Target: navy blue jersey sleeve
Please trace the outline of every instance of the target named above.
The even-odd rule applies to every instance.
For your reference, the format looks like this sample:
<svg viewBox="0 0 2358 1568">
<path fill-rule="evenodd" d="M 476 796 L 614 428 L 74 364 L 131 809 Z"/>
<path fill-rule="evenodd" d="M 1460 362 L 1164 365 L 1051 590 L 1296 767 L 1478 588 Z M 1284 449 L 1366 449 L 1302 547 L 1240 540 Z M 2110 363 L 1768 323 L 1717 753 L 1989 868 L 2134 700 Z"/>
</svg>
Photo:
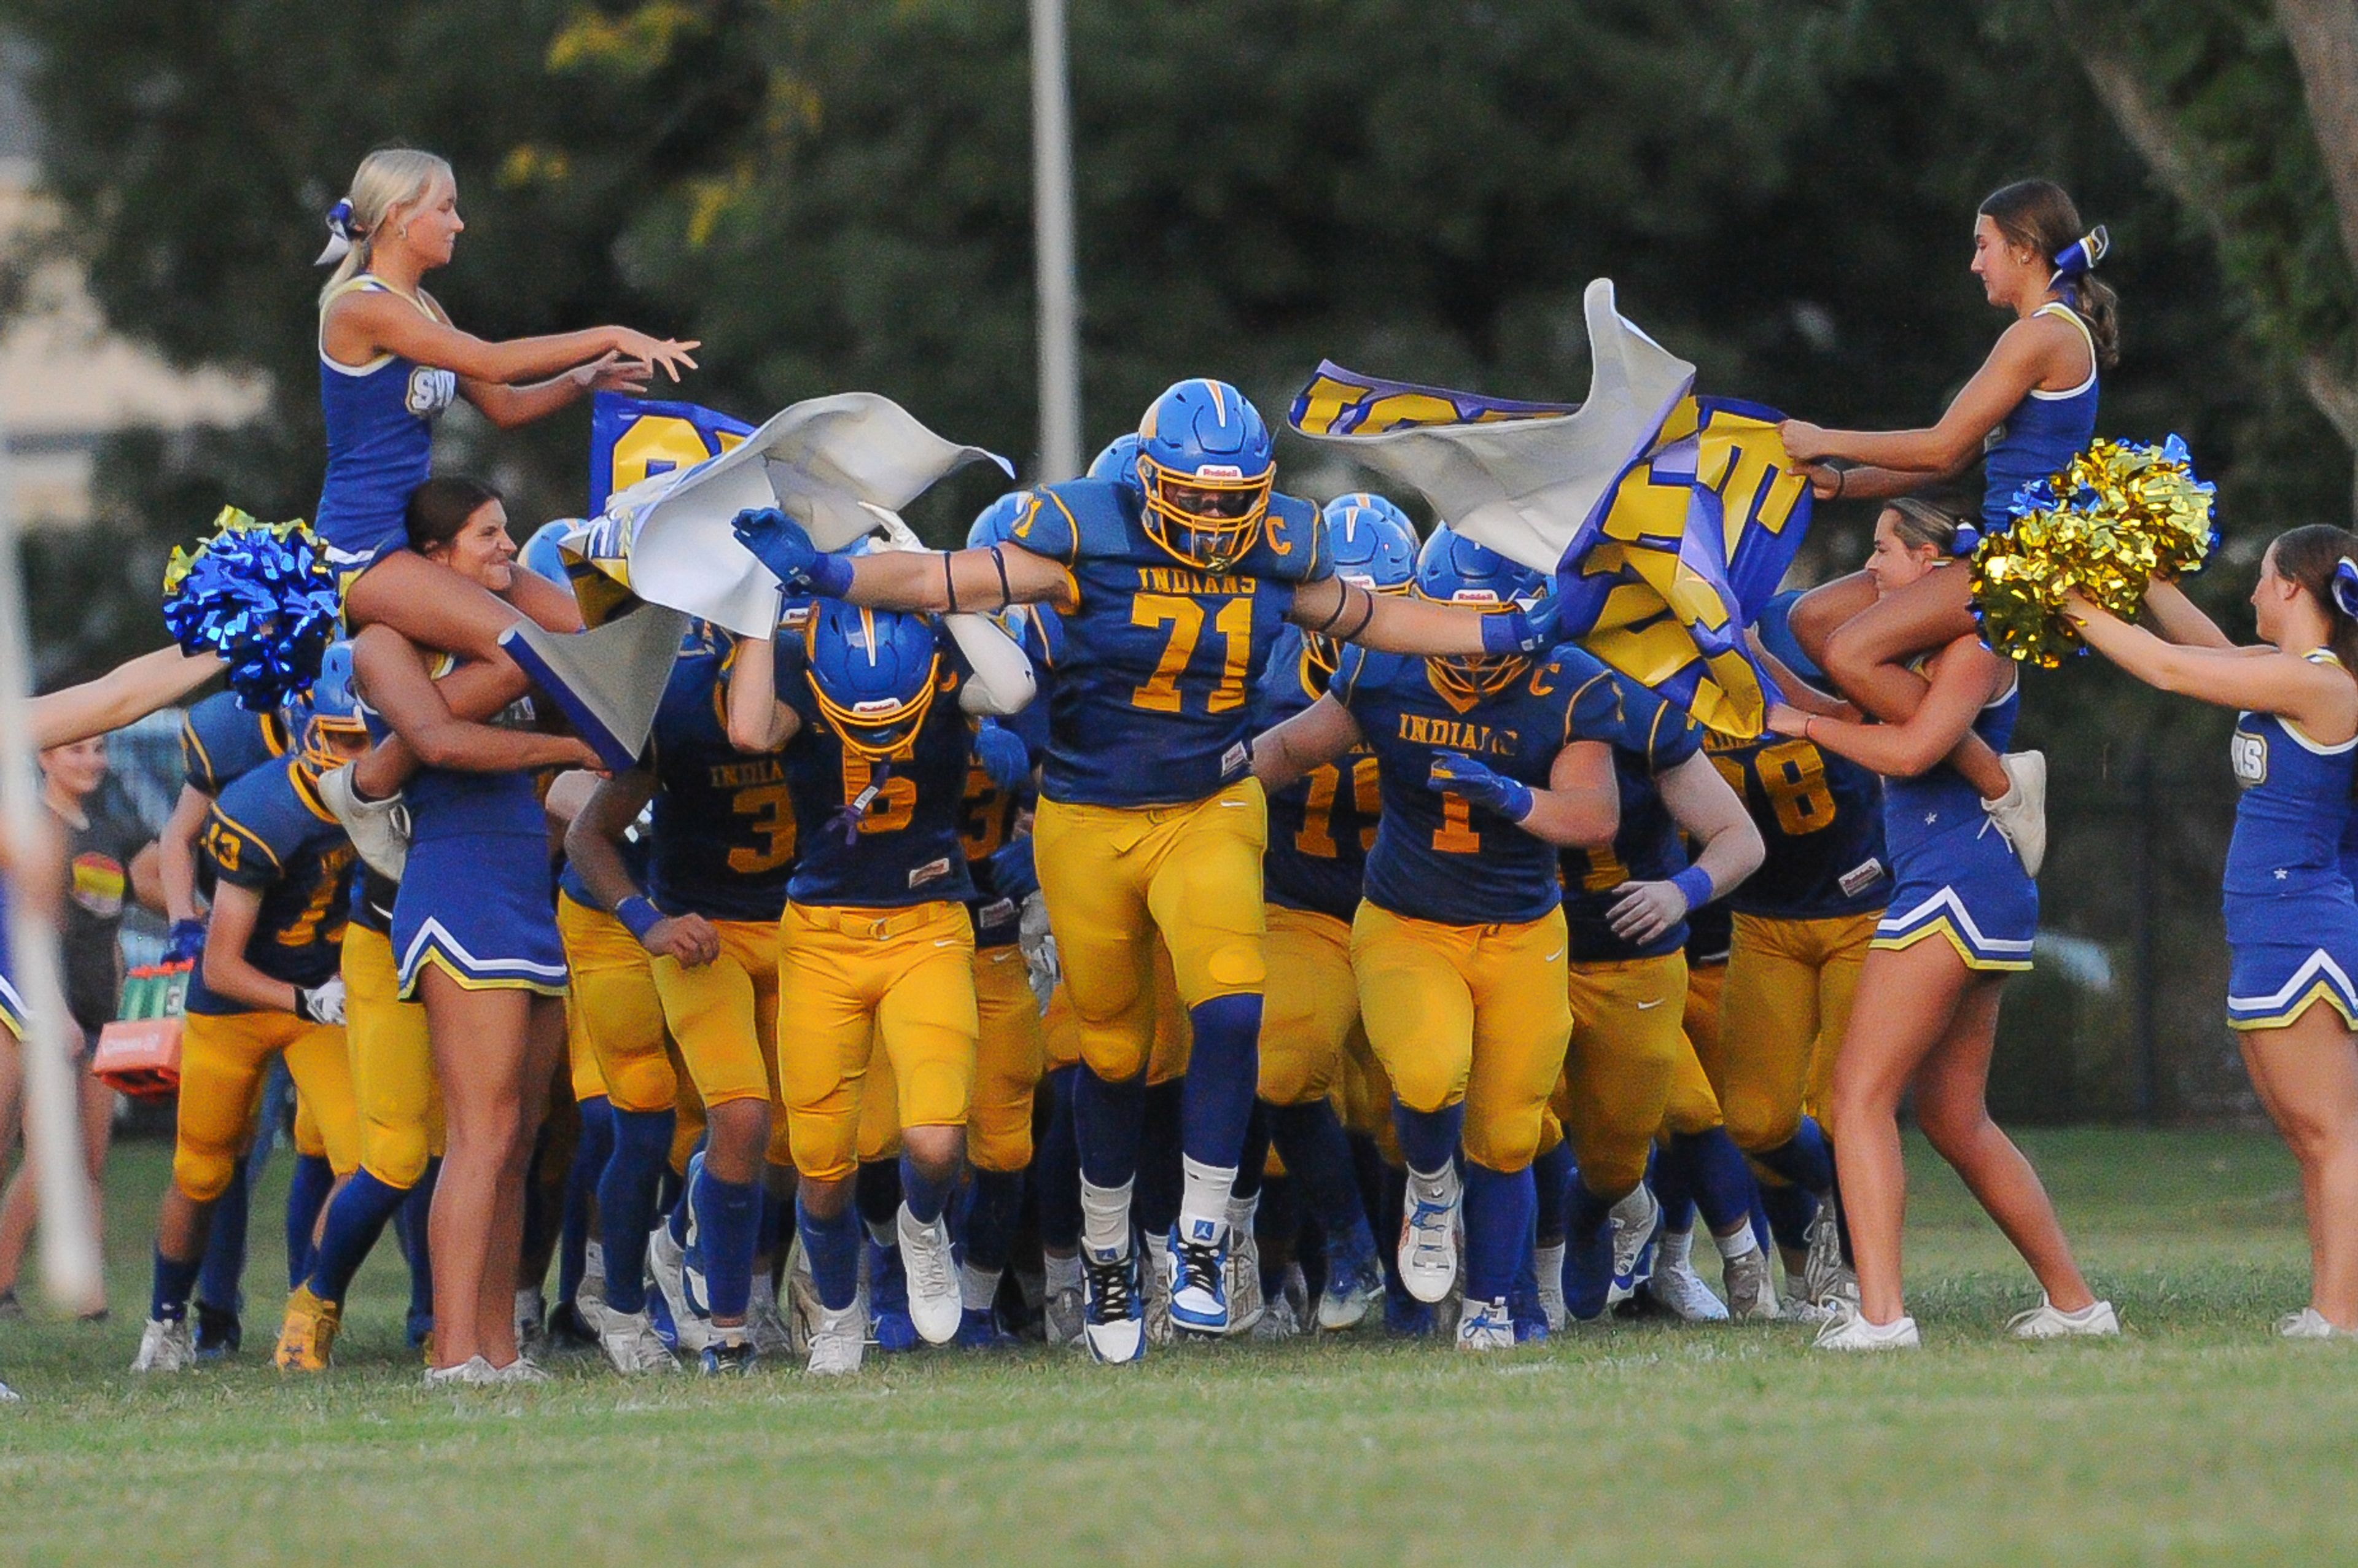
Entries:
<svg viewBox="0 0 2358 1568">
<path fill-rule="evenodd" d="M 1010 537 L 1019 546 L 1071 568 L 1078 557 L 1081 528 L 1074 511 L 1050 486 L 1026 492 Z"/>
</svg>

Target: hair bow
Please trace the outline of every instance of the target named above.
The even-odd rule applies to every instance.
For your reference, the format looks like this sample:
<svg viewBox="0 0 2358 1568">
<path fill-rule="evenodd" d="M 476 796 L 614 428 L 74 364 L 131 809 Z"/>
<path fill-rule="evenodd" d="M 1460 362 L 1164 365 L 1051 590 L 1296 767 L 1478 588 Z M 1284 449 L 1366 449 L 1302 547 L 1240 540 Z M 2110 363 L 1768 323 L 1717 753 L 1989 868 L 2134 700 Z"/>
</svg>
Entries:
<svg viewBox="0 0 2358 1568">
<path fill-rule="evenodd" d="M 2072 277 L 2093 271 L 2110 250 L 2108 231 L 2104 225 L 2100 224 L 2052 257 L 2058 279 Z"/>
<path fill-rule="evenodd" d="M 2358 562 L 2354 562 L 2348 557 L 2343 557 L 2336 564 L 2330 585 L 2332 600 L 2342 614 L 2358 621 Z"/>
<path fill-rule="evenodd" d="M 330 236 L 314 265 L 328 265 L 341 262 L 362 236 L 362 232 L 352 222 L 352 207 L 348 198 L 337 201 L 327 212 L 325 222 Z"/>
</svg>

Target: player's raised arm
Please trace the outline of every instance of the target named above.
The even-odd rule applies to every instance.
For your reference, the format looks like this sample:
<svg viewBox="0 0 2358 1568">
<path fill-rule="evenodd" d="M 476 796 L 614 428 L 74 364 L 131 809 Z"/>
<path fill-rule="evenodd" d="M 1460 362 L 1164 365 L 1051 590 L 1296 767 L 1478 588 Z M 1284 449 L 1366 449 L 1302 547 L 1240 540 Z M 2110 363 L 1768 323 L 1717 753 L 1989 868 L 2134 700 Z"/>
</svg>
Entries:
<svg viewBox="0 0 2358 1568">
<path fill-rule="evenodd" d="M 1553 643 L 1557 601 L 1552 595 L 1530 605 L 1441 603 L 1412 597 L 1377 593 L 1340 577 L 1303 584 L 1296 591 L 1289 619 L 1311 633 L 1383 652 L 1445 656 L 1527 654 L 1543 651 Z"/>
<path fill-rule="evenodd" d="M 994 611 L 1019 603 L 1070 604 L 1073 580 L 1064 565 L 1011 542 L 949 552 L 882 550 L 857 557 L 818 549 L 799 524 L 773 508 L 742 512 L 735 521 L 736 536 L 793 592 L 812 592 L 870 607 L 924 612 Z"/>
</svg>

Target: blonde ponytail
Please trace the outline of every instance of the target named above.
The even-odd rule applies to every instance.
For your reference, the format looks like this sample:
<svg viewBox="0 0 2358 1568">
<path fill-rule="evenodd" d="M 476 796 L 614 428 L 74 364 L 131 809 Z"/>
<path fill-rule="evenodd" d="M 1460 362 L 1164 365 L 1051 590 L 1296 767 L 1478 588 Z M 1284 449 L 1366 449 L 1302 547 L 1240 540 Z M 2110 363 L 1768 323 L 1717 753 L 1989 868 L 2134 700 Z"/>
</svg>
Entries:
<svg viewBox="0 0 2358 1568">
<path fill-rule="evenodd" d="M 331 242 L 319 259 L 322 265 L 334 260 L 337 268 L 319 296 L 322 309 L 341 286 L 367 268 L 377 234 L 395 214 L 423 200 L 438 178 L 454 178 L 450 167 L 441 157 L 420 150 L 396 147 L 375 150 L 362 159 L 352 178 L 348 195 L 330 215 Z"/>
</svg>

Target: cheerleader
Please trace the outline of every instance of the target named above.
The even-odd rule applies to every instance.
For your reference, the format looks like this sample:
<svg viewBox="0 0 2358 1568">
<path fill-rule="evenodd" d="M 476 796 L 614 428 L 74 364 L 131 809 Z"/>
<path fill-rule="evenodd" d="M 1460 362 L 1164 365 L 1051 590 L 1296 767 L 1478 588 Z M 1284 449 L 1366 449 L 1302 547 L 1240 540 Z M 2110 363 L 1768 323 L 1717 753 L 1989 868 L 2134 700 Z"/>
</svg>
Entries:
<svg viewBox="0 0 2358 1568">
<path fill-rule="evenodd" d="M 1980 532 L 2003 532 L 2010 524 L 2009 505 L 2022 484 L 2060 470 L 2093 436 L 2101 373 L 2117 361 L 2116 296 L 2092 274 L 2109 244 L 2103 228 L 2084 232 L 2077 207 L 2058 185 L 2036 178 L 2006 185 L 1980 204 L 1974 229 L 1973 271 L 1990 303 L 2015 314 L 1988 357 L 1931 428 L 1887 432 L 1836 430 L 1793 419 L 1779 427 L 1789 454 L 1810 466 L 1819 497 L 1891 498 L 1963 473 L 1976 458 L 1984 459 L 1985 479 L 1980 526 L 1962 533 L 1959 547 L 1969 552 Z M 1889 597 L 1861 573 L 1810 593 L 1793 613 L 1794 631 L 1844 695 L 1876 718 L 1897 722 L 1913 710 L 1925 688 L 1907 661 L 1975 632 L 1963 573 L 1942 573 Z M 2044 760 L 2030 752 L 2004 762 L 1993 750 L 1969 738 L 1951 764 L 1985 800 L 2033 876 L 2044 857 Z"/>
<path fill-rule="evenodd" d="M 374 626 L 356 638 L 356 660 L 368 700 L 395 730 L 412 738 L 427 765 L 410 789 L 414 842 L 395 903 L 392 935 L 403 1000 L 422 1000 L 447 1117 L 447 1149 L 428 1221 L 435 1320 L 433 1382 L 537 1381 L 544 1375 L 517 1350 L 514 1313 L 521 1252 L 525 1177 L 548 1084 L 565 1044 L 566 963 L 556 925 L 544 816 L 530 769 L 599 764 L 580 741 L 457 720 L 416 649 L 389 627 Z M 424 564 L 498 595 L 521 576 L 498 495 L 472 480 L 442 477 L 419 485 L 406 506 L 406 542 Z"/>
<path fill-rule="evenodd" d="M 1830 1104 L 1841 1201 L 1853 1241 L 1861 1299 L 1823 1327 L 1816 1345 L 1836 1350 L 1915 1348 L 1920 1334 L 1903 1302 L 1899 1265 L 1906 1186 L 1898 1123 L 1899 1100 L 1912 1089 L 1918 1123 L 2029 1264 L 2046 1293 L 2041 1305 L 2014 1317 L 2009 1329 L 2023 1339 L 2117 1334 L 2117 1315 L 2087 1287 L 2036 1172 L 1987 1113 L 1985 1093 L 2005 975 L 2028 968 L 2038 914 L 2037 888 L 1967 781 L 1949 760 L 1969 732 L 1999 749 L 2011 732 L 2019 699 L 2013 666 L 1981 644 L 1970 627 L 1921 661 L 1925 697 L 1905 722 L 1872 724 L 1793 687 L 1815 710 L 1775 705 L 1768 725 L 1886 775 L 1885 827 L 1895 886 L 1863 968 L 1856 1001 L 1833 1073 Z M 1880 595 L 1898 596 L 1933 577 L 1964 578 L 1952 552 L 1959 520 L 1922 503 L 1902 499 L 1879 516 L 1866 573 Z"/>
<path fill-rule="evenodd" d="M 460 330 L 421 285 L 425 273 L 449 264 L 462 223 L 450 166 L 431 153 L 394 147 L 369 154 L 328 219 L 332 238 L 319 259 L 337 267 L 321 296 L 319 353 L 329 461 L 314 523 L 343 579 L 348 626 L 386 625 L 419 645 L 490 665 L 503 676 L 478 700 L 451 699 L 460 719 L 484 719 L 525 693 L 526 679 L 497 643 L 502 633 L 525 615 L 557 631 L 579 631 L 579 611 L 566 589 L 526 572 L 495 592 L 404 546 L 404 509 L 410 493 L 427 478 L 434 421 L 455 397 L 464 397 L 497 427 L 509 429 L 546 416 L 598 390 L 643 391 L 657 365 L 676 381 L 697 346 L 613 326 L 494 343 Z M 400 871 L 388 801 L 417 763 L 404 747 L 382 747 L 352 773 L 330 775 L 329 801 L 365 857 L 388 876 Z"/>
<path fill-rule="evenodd" d="M 2358 1332 L 2358 1057 L 2352 1049 L 2358 1018 L 2358 909 L 2340 858 L 2358 749 L 2358 536 L 2329 525 L 2305 525 L 2280 535 L 2265 555 L 2252 600 L 2264 647 L 2234 647 L 2171 586 L 2158 583 L 2147 597 L 2168 642 L 2075 598 L 2069 608 L 2090 646 L 2154 687 L 2240 710 L 2229 752 L 2240 795 L 2224 874 L 2223 904 L 2232 963 L 2227 1011 L 2258 1097 L 2300 1164 L 2312 1249 L 2312 1301 L 2277 1324 L 2286 1338 L 2348 1338 Z"/>
</svg>

